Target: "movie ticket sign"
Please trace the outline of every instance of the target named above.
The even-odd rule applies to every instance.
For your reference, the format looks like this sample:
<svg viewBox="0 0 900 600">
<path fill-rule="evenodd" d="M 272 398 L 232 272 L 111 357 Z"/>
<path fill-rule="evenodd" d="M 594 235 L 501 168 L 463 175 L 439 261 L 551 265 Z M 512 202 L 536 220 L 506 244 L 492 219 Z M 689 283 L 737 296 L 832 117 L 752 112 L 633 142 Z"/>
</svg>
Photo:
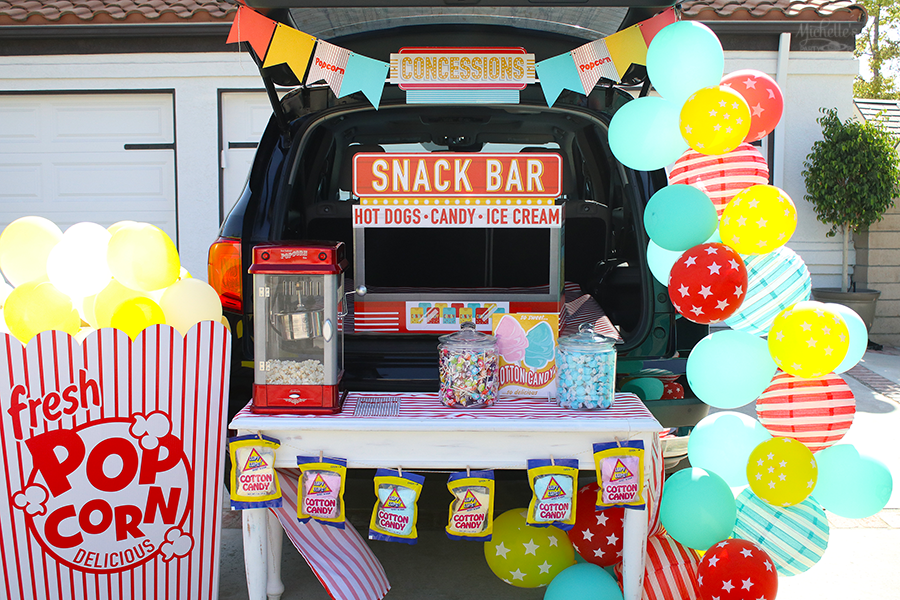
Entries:
<svg viewBox="0 0 900 600">
<path fill-rule="evenodd" d="M 150 327 L 133 343 L 124 332 L 106 328 L 90 335 L 81 344 L 63 332 L 41 332 L 25 348 L 14 338 L 0 333 L 0 445 L 4 472 L 0 480 L 0 496 L 11 499 L 0 511 L 0 541 L 3 573 L 0 577 L 0 598 L 187 598 L 204 600 L 218 598 L 219 539 L 231 337 L 223 325 L 205 321 L 189 331 L 185 338 L 167 325 Z"/>
<path fill-rule="evenodd" d="M 561 155 L 554 153 L 447 153 L 357 153 L 353 159 L 353 193 L 360 198 L 557 198 L 561 195 L 562 167 Z"/>
</svg>

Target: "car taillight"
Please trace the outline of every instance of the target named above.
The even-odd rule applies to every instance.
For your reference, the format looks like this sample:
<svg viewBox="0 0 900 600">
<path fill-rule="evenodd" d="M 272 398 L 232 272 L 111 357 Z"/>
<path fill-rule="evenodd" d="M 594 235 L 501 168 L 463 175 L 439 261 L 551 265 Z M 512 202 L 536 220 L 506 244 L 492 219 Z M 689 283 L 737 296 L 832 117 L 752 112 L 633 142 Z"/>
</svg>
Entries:
<svg viewBox="0 0 900 600">
<path fill-rule="evenodd" d="M 242 313 L 242 288 L 241 247 L 239 241 L 220 237 L 210 247 L 208 258 L 208 283 L 217 291 L 224 309 L 233 312 Z"/>
</svg>

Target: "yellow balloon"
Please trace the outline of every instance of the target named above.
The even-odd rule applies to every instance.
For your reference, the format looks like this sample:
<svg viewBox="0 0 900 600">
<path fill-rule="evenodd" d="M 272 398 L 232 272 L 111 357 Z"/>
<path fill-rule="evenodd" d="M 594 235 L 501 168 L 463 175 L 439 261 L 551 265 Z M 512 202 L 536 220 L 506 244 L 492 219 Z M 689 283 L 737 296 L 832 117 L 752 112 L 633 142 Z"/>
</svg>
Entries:
<svg viewBox="0 0 900 600">
<path fill-rule="evenodd" d="M 3 312 L 6 324 L 11 334 L 24 344 L 28 343 L 34 336 L 43 331 L 56 330 L 64 331 L 74 336 L 80 329 L 81 319 L 70 298 L 55 288 L 50 282 L 30 282 L 17 286 L 10 294 L 6 301 Z"/>
<path fill-rule="evenodd" d="M 107 257 L 108 266 L 114 278 L 127 287 L 146 292 L 168 287 L 178 279 L 180 271 L 180 261 L 176 247 L 167 234 L 155 226 L 145 223 L 125 223 L 120 226 L 112 236 L 108 244 Z"/>
<path fill-rule="evenodd" d="M 129 220 L 124 220 L 115 223 L 107 228 L 107 230 L 111 235 L 116 233 L 118 230 L 127 225 L 136 225 L 137 222 Z"/>
<path fill-rule="evenodd" d="M 759 444 L 751 453 L 747 465 L 747 475 L 751 490 L 764 501 L 774 506 L 791 506 L 802 502 L 813 492 L 817 479 L 817 464 L 811 451 L 803 444 L 794 439 L 785 437 L 775 437 Z"/>
<path fill-rule="evenodd" d="M 146 328 L 153 325 L 165 323 L 165 316 L 158 304 L 149 298 L 143 297 L 136 297 L 123 301 L 114 311 L 111 318 L 111 326 L 127 333 L 133 341 Z"/>
<path fill-rule="evenodd" d="M 201 321 L 210 320 L 218 322 L 223 315 L 221 302 L 217 293 L 210 285 L 203 281 L 191 278 L 177 281 L 166 290 L 160 301 L 160 305 L 166 317 L 166 323 L 185 335 L 190 328 Z"/>
<path fill-rule="evenodd" d="M 100 328 L 112 327 L 112 316 L 121 304 L 127 300 L 139 297 L 146 297 L 146 294 L 123 285 L 114 279 L 95 296 L 93 307 L 93 312 L 94 320 L 87 322 L 92 326 L 99 329 Z"/>
<path fill-rule="evenodd" d="M 843 360 L 849 348 L 849 334 L 847 326 L 840 314 L 825 304 L 813 301 L 804 301 L 787 308 L 777 315 L 768 335 L 768 347 L 775 364 L 784 371 L 796 376 L 806 378 L 816 378 L 821 377 L 834 370 Z"/>
<path fill-rule="evenodd" d="M 731 247 L 741 254 L 766 254 L 785 244 L 794 233 L 797 223 L 797 211 L 791 198 L 782 190 L 774 186 L 766 185 L 755 185 L 740 191 L 726 206 L 721 217 L 719 231 L 722 242 Z"/>
<path fill-rule="evenodd" d="M 714 155 L 729 153 L 741 144 L 749 131 L 750 123 L 750 108 L 742 96 L 730 88 L 718 86 L 699 89 L 683 104 L 680 115 L 680 129 L 683 137 L 690 147 L 702 154 Z"/>
<path fill-rule="evenodd" d="M 17 219 L 8 225 L 0 235 L 0 268 L 7 279 L 14 287 L 30 281 L 47 278 L 46 268 L 47 260 L 51 250 L 62 238 L 63 234 L 59 227 L 47 219 L 35 216 L 29 216 Z"/>
<path fill-rule="evenodd" d="M 525 518 L 526 508 L 511 509 L 494 519 L 492 539 L 484 544 L 485 557 L 491 571 L 505 582 L 517 587 L 534 588 L 548 585 L 556 575 L 566 568 L 575 564 L 574 549 L 566 533 L 554 526 L 540 528 L 527 525 Z"/>
</svg>

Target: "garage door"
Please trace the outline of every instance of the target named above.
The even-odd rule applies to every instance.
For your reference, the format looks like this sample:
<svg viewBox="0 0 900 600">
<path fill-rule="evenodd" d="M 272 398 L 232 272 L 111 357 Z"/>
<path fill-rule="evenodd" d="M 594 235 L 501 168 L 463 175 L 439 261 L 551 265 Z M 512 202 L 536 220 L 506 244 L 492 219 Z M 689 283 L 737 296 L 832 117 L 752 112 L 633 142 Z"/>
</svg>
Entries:
<svg viewBox="0 0 900 600">
<path fill-rule="evenodd" d="M 76 222 L 93 221 L 105 226 L 126 219 L 152 223 L 165 231 L 177 242 L 175 151 L 173 93 L 34 94 L 0 95 L 0 227 L 24 215 L 42 215 L 65 229 Z"/>
<path fill-rule="evenodd" d="M 233 91 L 221 93 L 221 115 L 222 149 L 220 162 L 221 172 L 220 218 L 225 218 L 242 193 L 259 141 L 272 114 L 272 108 L 264 91 Z"/>
</svg>

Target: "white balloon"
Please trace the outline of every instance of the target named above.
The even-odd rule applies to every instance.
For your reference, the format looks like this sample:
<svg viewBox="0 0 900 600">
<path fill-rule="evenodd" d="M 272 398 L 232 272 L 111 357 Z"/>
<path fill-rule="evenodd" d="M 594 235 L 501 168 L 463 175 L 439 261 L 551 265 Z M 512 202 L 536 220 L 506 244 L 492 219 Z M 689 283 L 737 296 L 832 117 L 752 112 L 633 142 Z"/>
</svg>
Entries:
<svg viewBox="0 0 900 600">
<path fill-rule="evenodd" d="M 106 229 L 95 223 L 83 222 L 72 226 L 63 234 L 63 238 L 50 252 L 47 262 L 47 272 L 51 283 L 62 292 L 74 299 L 82 298 L 96 294 L 108 284 L 112 276 L 107 265 L 106 256 L 107 248 L 111 235 Z"/>
<path fill-rule="evenodd" d="M 166 317 L 166 323 L 185 335 L 191 327 L 201 321 L 210 320 L 218 322 L 222 316 L 222 309 L 221 302 L 217 293 L 209 284 L 201 280 L 191 278 L 177 281 L 167 288 L 159 303 Z"/>
</svg>

